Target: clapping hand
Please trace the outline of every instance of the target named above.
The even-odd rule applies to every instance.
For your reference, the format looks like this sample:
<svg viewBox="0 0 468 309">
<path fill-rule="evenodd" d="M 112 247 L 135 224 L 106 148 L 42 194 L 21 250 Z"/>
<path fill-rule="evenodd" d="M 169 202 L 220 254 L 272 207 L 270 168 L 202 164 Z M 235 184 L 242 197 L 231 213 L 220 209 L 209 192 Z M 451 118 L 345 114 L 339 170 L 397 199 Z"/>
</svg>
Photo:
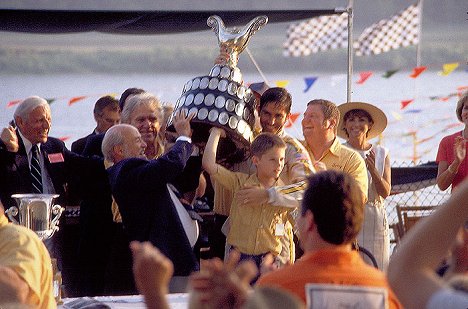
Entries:
<svg viewBox="0 0 468 309">
<path fill-rule="evenodd" d="M 459 136 L 455 138 L 454 145 L 454 154 L 456 161 L 457 159 L 460 164 L 465 158 L 466 156 L 466 141 L 463 137 Z"/>
</svg>

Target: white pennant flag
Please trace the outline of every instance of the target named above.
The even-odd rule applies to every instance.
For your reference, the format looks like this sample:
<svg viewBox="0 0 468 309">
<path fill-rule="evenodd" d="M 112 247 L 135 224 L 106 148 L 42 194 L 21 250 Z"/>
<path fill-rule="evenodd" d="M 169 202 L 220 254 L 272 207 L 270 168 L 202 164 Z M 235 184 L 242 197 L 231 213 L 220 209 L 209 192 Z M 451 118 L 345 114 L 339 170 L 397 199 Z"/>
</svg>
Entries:
<svg viewBox="0 0 468 309">
<path fill-rule="evenodd" d="M 358 40 L 354 43 L 354 47 L 357 56 L 376 54 L 387 52 L 392 49 L 397 49 L 401 47 L 405 47 L 411 45 L 415 45 L 419 43 L 419 8 L 417 4 L 414 4 L 388 20 L 382 20 L 365 29 L 360 36 Z"/>
</svg>

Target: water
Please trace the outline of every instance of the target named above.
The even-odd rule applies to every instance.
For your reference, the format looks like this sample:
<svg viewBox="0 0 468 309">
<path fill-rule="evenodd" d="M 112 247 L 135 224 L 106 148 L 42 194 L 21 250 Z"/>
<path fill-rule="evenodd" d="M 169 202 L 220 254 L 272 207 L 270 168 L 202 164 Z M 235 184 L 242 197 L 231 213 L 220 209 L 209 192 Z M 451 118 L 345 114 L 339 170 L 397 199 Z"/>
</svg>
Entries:
<svg viewBox="0 0 468 309">
<path fill-rule="evenodd" d="M 457 97 L 450 97 L 447 101 L 431 100 L 431 96 L 445 96 L 457 92 L 457 87 L 468 86 L 467 72 L 458 70 L 446 77 L 439 76 L 436 72 L 424 72 L 416 80 L 409 77 L 410 72 L 398 72 L 389 79 L 381 78 L 382 72 L 377 72 L 362 85 L 356 84 L 358 73 L 353 78 L 353 86 L 352 100 L 373 103 L 385 111 L 390 123 L 383 135 L 382 144 L 389 148 L 392 161 L 410 161 L 416 155 L 418 161 L 435 160 L 439 140 L 444 136 L 461 129 L 461 126 L 446 129 L 449 125 L 458 123 L 455 113 Z M 64 74 L 60 75 L 0 75 L 0 123 L 3 127 L 11 120 L 15 107 L 7 107 L 8 102 L 32 95 L 56 99 L 51 105 L 52 115 L 52 123 L 51 136 L 66 138 L 66 145 L 70 146 L 71 142 L 90 133 L 94 128 L 95 124 L 92 114 L 95 101 L 101 96 L 111 94 L 118 98 L 125 89 L 131 87 L 140 87 L 159 96 L 162 102 L 175 102 L 180 95 L 184 84 L 196 75 L 192 74 Z M 275 81 L 285 80 L 289 82 L 286 87 L 293 96 L 292 113 L 302 113 L 308 101 L 315 98 L 328 99 L 338 104 L 346 101 L 346 74 L 310 73 L 267 74 L 270 85 L 275 85 Z M 302 138 L 300 118 L 287 131 L 294 136 Z M 308 92 L 304 93 L 305 86 L 304 77 L 316 76 L 318 79 Z M 245 74 L 243 79 L 246 83 L 263 81 L 259 74 Z M 400 108 L 401 100 L 416 99 L 402 111 Z M 69 106 L 68 102 L 72 97 L 86 96 L 85 98 Z M 197 75 L 205 75 L 208 70 Z"/>
</svg>

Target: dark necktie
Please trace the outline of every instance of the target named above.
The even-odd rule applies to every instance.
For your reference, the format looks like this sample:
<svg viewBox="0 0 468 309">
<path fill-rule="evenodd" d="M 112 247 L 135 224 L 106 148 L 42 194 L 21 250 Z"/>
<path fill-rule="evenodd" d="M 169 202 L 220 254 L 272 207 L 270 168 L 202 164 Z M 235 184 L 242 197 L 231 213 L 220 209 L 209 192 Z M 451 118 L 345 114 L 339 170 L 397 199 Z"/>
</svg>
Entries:
<svg viewBox="0 0 468 309">
<path fill-rule="evenodd" d="M 31 168 L 30 167 L 31 173 L 32 185 L 34 193 L 43 193 L 43 189 L 41 171 L 40 163 L 39 158 L 38 146 L 37 145 L 33 145 L 32 149 Z"/>
</svg>

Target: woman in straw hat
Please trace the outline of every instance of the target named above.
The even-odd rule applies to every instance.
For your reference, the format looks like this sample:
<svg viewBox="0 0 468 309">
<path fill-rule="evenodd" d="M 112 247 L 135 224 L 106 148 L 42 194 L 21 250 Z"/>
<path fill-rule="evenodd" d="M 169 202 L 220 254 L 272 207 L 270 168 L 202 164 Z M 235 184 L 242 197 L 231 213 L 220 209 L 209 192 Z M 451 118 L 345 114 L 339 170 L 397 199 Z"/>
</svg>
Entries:
<svg viewBox="0 0 468 309">
<path fill-rule="evenodd" d="M 451 135 L 445 137 L 441 140 L 438 151 L 436 160 L 438 163 L 438 168 L 437 183 L 439 188 L 444 191 L 452 184 L 452 190 L 468 175 L 468 165 L 467 160 L 465 160 L 467 150 L 468 128 L 468 92 L 465 92 L 458 102 L 456 109 L 456 113 L 458 120 L 464 124 L 464 129 Z"/>
<path fill-rule="evenodd" d="M 390 161 L 387 149 L 379 145 L 369 143 L 368 140 L 380 135 L 386 127 L 387 123 L 387 119 L 383 111 L 371 104 L 359 102 L 350 102 L 338 106 L 340 113 L 340 121 L 338 135 L 348 141 L 343 144 L 357 151 L 365 160 L 368 171 L 368 200 L 365 207 L 364 220 L 362 228 L 358 236 L 358 244 L 371 252 L 375 258 L 380 269 L 384 271 L 387 269 L 389 258 L 389 249 L 390 245 L 387 219 L 386 212 L 384 205 L 384 199 L 390 194 L 391 184 L 391 172 Z"/>
</svg>

